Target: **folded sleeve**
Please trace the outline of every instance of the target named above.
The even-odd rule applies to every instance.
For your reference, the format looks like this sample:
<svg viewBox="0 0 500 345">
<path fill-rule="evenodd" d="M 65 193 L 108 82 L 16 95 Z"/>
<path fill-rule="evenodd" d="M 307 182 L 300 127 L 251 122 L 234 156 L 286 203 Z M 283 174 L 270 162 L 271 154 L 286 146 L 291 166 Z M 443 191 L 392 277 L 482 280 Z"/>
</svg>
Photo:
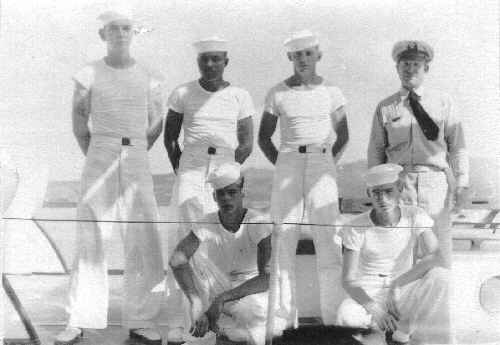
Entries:
<svg viewBox="0 0 500 345">
<path fill-rule="evenodd" d="M 185 87 L 179 87 L 175 89 L 174 90 L 170 95 L 167 102 L 168 108 L 180 114 L 184 114 L 183 96 L 185 92 Z"/>
<path fill-rule="evenodd" d="M 339 88 L 334 86 L 330 86 L 328 89 L 330 94 L 331 100 L 332 105 L 331 110 L 332 113 L 339 109 L 340 107 L 345 106 L 347 102 L 345 97 L 342 92 Z"/>
<path fill-rule="evenodd" d="M 276 104 L 275 98 L 276 96 L 276 92 L 275 88 L 272 88 L 267 94 L 265 99 L 264 106 L 264 112 L 277 116 L 279 116 L 279 113 L 277 109 Z"/>
<path fill-rule="evenodd" d="M 79 84 L 85 88 L 85 89 L 90 90 L 90 89 L 94 82 L 95 76 L 95 67 L 92 65 L 88 65 L 83 68 L 73 75 L 72 79 Z"/>
<path fill-rule="evenodd" d="M 345 226 L 341 232 L 342 244 L 345 248 L 356 251 L 360 251 L 364 241 L 364 237 L 365 231 L 362 229 L 357 229 L 348 225 Z"/>
<path fill-rule="evenodd" d="M 271 235 L 272 231 L 272 224 L 248 224 L 249 235 L 253 243 L 258 244 L 262 240 L 267 237 Z M 250 220 L 251 223 L 270 223 L 270 217 L 260 216 L 262 217 L 256 217 Z"/>
<path fill-rule="evenodd" d="M 247 91 L 244 90 L 243 89 L 239 98 L 240 102 L 240 110 L 238 116 L 238 120 L 253 116 L 254 116 L 256 112 L 255 109 L 252 99 L 250 95 Z"/>
<path fill-rule="evenodd" d="M 432 229 L 434 225 L 434 221 L 423 209 L 419 207 L 415 207 L 413 210 L 413 222 L 414 226 L 413 230 L 416 237 L 420 236 L 424 231 L 432 231 Z"/>
</svg>

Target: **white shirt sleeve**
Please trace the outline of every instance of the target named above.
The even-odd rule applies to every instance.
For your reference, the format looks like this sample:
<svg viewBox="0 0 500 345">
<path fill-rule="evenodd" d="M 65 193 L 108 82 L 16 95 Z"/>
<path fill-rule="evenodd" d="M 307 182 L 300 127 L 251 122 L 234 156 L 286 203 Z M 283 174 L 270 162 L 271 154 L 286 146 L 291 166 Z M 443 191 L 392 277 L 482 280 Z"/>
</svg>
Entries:
<svg viewBox="0 0 500 345">
<path fill-rule="evenodd" d="M 252 99 L 250 95 L 247 91 L 243 90 L 242 91 L 239 98 L 240 104 L 240 110 L 238 116 L 238 120 L 253 116 L 256 114 L 255 108 Z"/>
<path fill-rule="evenodd" d="M 275 88 L 272 88 L 268 93 L 266 96 L 264 104 L 264 112 L 277 116 L 279 116 L 279 113 L 276 107 L 276 104 L 275 99 L 276 95 Z"/>
<path fill-rule="evenodd" d="M 413 226 L 414 226 L 413 230 L 416 237 L 420 236 L 424 231 L 432 231 L 432 228 L 434 224 L 434 220 L 421 208 L 419 207 L 415 207 L 413 211 L 414 213 L 413 218 L 414 216 Z"/>
<path fill-rule="evenodd" d="M 180 114 L 184 114 L 184 104 L 182 97 L 183 93 L 182 91 L 183 87 L 178 87 L 171 93 L 168 99 L 168 108 Z"/>
<path fill-rule="evenodd" d="M 246 225 L 249 227 L 248 232 L 251 239 L 256 245 L 262 240 L 267 237 L 271 235 L 272 231 L 272 225 L 268 224 L 258 224 L 254 225 Z M 262 220 L 256 220 L 259 221 L 264 221 Z"/>
<path fill-rule="evenodd" d="M 194 226 L 191 230 L 199 240 L 200 242 L 201 243 L 209 241 L 213 239 L 214 235 L 212 231 L 206 227 L 202 225 L 200 226 Z"/>
<path fill-rule="evenodd" d="M 95 74 L 95 70 L 94 66 L 90 65 L 87 65 L 82 69 L 75 74 L 72 78 L 73 80 L 83 86 L 85 89 L 90 90 L 91 87 L 94 82 Z"/>
<path fill-rule="evenodd" d="M 348 249 L 356 251 L 360 251 L 364 241 L 364 237 L 365 231 L 351 227 L 345 226 L 347 227 L 343 229 L 342 233 L 342 245 Z"/>
<path fill-rule="evenodd" d="M 337 87 L 332 86 L 328 88 L 328 89 L 330 93 L 332 105 L 331 112 L 332 114 L 341 107 L 345 105 L 347 102 L 341 90 Z M 341 120 L 343 119 L 339 118 L 335 118 L 334 120 L 336 124 L 337 123 Z"/>
</svg>

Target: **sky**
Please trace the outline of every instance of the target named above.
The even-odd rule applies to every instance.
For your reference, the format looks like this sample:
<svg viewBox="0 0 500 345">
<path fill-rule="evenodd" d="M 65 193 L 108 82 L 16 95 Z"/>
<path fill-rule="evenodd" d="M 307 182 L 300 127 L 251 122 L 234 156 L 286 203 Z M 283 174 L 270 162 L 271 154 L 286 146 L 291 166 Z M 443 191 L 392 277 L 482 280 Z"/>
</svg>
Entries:
<svg viewBox="0 0 500 345">
<path fill-rule="evenodd" d="M 500 160 L 498 144 L 500 131 L 499 8 L 497 0 L 374 1 L 208 0 L 130 1 L 136 16 L 148 32 L 136 36 L 132 51 L 136 58 L 159 70 L 165 77 L 165 95 L 169 94 L 177 85 L 198 77 L 194 51 L 190 44 L 197 38 L 214 34 L 221 35 L 230 41 L 229 63 L 225 76 L 230 82 L 248 90 L 252 96 L 258 113 L 255 119 L 256 132 L 264 98 L 268 89 L 291 74 L 292 69 L 281 43 L 293 31 L 306 28 L 319 33 L 323 55 L 317 71 L 340 88 L 348 100 L 347 112 L 351 138 L 341 164 L 364 159 L 371 120 L 376 104 L 399 88 L 399 80 L 390 53 L 394 42 L 403 39 L 423 39 L 434 47 L 435 57 L 426 81 L 426 87 L 440 89 L 452 95 L 465 126 L 470 154 L 497 164 Z M 0 145 L 50 164 L 51 179 L 74 179 L 80 176 L 83 160 L 71 130 L 71 115 L 72 75 L 88 61 L 101 58 L 106 48 L 97 36 L 98 24 L 95 19 L 102 11 L 113 7 L 117 2 L 93 1 L 1 0 L 0 59 L 3 71 L 0 75 Z M 150 152 L 153 173 L 170 173 L 170 167 L 160 140 Z M 271 168 L 256 145 L 247 166 Z M 493 184 L 500 179 L 496 171 L 481 171 Z"/>
</svg>

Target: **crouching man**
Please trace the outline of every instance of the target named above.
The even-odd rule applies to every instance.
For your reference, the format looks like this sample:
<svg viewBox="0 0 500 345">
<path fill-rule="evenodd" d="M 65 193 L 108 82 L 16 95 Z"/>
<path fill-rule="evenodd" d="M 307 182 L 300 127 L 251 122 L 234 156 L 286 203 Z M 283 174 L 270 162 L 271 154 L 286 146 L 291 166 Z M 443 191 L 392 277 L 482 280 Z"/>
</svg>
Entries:
<svg viewBox="0 0 500 345">
<path fill-rule="evenodd" d="M 214 197 L 218 207 L 218 212 L 209 213 L 199 224 L 193 225 L 191 231 L 178 245 L 170 260 L 170 265 L 177 281 L 190 303 L 191 334 L 198 337 L 204 336 L 209 330 L 217 334 L 217 340 L 227 338 L 232 341 L 261 345 L 265 342 L 267 307 L 267 292 L 269 284 L 269 265 L 271 254 L 271 225 L 261 223 L 269 223 L 269 218 L 261 216 L 257 212 L 243 207 L 243 189 L 244 179 L 240 174 L 240 165 L 236 163 L 225 163 L 212 172 L 208 179 L 214 189 Z M 276 335 L 280 333 L 284 326 L 284 320 L 277 320 Z M 192 256 L 197 250 L 201 255 Z"/>
<path fill-rule="evenodd" d="M 370 337 L 378 337 L 383 342 L 385 332 L 389 342 L 404 343 L 446 344 L 451 342 L 451 337 L 447 310 L 449 286 L 448 270 L 443 267 L 443 259 L 440 253 L 437 239 L 432 230 L 433 220 L 418 206 L 403 206 L 400 202 L 400 194 L 402 187 L 399 177 L 402 167 L 395 164 L 383 164 L 369 168 L 366 178 L 367 190 L 373 206 L 371 210 L 358 216 L 347 224 L 342 233 L 343 243 L 343 286 L 350 297 L 341 303 L 338 313 L 338 323 L 344 326 L 374 329 Z M 426 254 L 417 262 L 413 262 L 414 250 L 418 245 Z"/>
</svg>

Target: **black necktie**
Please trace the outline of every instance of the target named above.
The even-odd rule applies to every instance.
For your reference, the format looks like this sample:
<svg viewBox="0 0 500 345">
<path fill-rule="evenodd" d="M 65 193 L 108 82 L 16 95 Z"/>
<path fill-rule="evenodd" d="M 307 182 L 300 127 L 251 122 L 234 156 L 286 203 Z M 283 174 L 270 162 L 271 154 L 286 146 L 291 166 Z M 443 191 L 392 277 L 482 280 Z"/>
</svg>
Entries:
<svg viewBox="0 0 500 345">
<path fill-rule="evenodd" d="M 419 97 L 414 91 L 410 91 L 408 97 L 410 106 L 417 121 L 424 134 L 427 139 L 433 141 L 438 138 L 439 128 L 436 124 L 431 118 L 422 106 L 419 101 Z"/>
</svg>

